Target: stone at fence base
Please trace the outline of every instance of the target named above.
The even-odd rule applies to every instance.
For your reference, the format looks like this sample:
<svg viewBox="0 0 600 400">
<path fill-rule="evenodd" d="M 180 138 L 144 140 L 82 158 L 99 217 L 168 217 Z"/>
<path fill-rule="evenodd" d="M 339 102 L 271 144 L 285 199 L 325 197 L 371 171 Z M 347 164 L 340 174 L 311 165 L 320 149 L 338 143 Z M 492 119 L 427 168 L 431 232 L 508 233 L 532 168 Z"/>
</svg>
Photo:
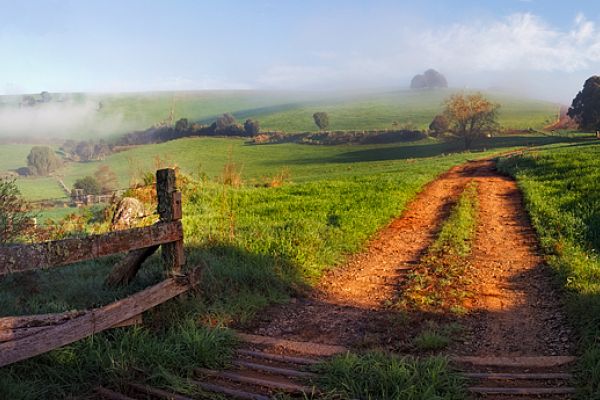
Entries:
<svg viewBox="0 0 600 400">
<path fill-rule="evenodd" d="M 136 219 L 145 216 L 144 205 L 138 200 L 134 198 L 130 197 L 125 197 L 119 201 L 111 224 L 113 228 L 118 228 L 131 227 Z"/>
</svg>

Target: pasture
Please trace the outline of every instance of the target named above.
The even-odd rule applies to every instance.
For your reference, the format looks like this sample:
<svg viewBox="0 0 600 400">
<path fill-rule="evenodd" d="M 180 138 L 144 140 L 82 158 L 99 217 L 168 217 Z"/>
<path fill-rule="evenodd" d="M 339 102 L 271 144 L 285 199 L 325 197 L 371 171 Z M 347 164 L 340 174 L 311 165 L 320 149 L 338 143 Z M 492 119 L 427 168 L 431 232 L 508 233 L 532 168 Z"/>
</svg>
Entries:
<svg viewBox="0 0 600 400">
<path fill-rule="evenodd" d="M 241 140 L 199 138 L 178 140 L 157 146 L 145 146 L 111 156 L 106 162 L 122 174 L 131 153 L 151 164 L 152 155 L 172 151 L 175 160 L 193 179 L 182 187 L 184 198 L 184 224 L 188 265 L 203 263 L 206 267 L 199 295 L 173 303 L 149 314 L 146 327 L 101 334 L 0 371 L 0 393 L 22 393 L 21 399 L 58 398 L 91 390 L 91 384 L 115 382 L 131 374 L 131 368 L 159 368 L 148 383 L 193 394 L 185 384 L 185 373 L 193 367 L 213 367 L 225 364 L 230 356 L 231 337 L 227 330 L 208 328 L 198 321 L 217 327 L 249 323 L 266 305 L 288 301 L 290 294 L 308 287 L 326 270 L 342 262 L 347 256 L 360 250 L 374 233 L 403 211 L 406 205 L 425 184 L 453 165 L 513 148 L 533 138 L 498 138 L 494 149 L 475 153 L 465 152 L 451 153 L 447 143 L 427 142 L 400 145 L 316 147 L 297 145 L 246 146 Z M 115 291 L 106 290 L 102 279 L 115 261 L 114 257 L 69 268 L 11 277 L 0 282 L 2 312 L 8 314 L 46 313 L 86 307 L 111 301 L 159 279 L 160 269 L 156 256 L 128 289 Z M 228 159 L 239 164 L 238 172 L 246 184 L 236 187 L 223 184 L 222 168 Z M 280 187 L 265 187 L 274 173 L 285 167 L 289 168 L 291 178 L 284 179 Z M 551 143 L 558 139 L 541 136 L 538 143 Z M 182 351 L 194 353 L 194 359 L 182 355 Z"/>
</svg>

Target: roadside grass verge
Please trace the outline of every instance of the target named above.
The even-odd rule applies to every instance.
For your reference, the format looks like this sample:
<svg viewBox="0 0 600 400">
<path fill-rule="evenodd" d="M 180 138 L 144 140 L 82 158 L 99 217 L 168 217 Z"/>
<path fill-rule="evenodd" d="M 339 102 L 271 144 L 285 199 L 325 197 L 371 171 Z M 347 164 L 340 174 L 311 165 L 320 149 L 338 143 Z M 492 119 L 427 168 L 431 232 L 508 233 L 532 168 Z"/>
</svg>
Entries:
<svg viewBox="0 0 600 400">
<path fill-rule="evenodd" d="M 518 157 L 502 159 L 499 164 L 500 169 L 516 178 L 524 194 L 525 204 L 537 233 L 548 264 L 555 270 L 558 282 L 565 290 L 565 298 L 571 322 L 578 332 L 580 359 L 578 379 L 581 399 L 600 399 L 600 258 L 597 254 L 600 250 L 600 145 L 595 144 L 567 146 L 550 150 L 537 151 Z"/>
<path fill-rule="evenodd" d="M 398 399 L 409 400 L 426 400 L 430 399 L 451 400 L 465 399 L 467 396 L 463 379 L 456 373 L 452 371 L 446 358 L 440 357 L 417 358 L 403 357 L 376 352 L 369 352 L 364 354 L 348 354 L 338 356 L 327 362 L 317 366 L 316 370 L 321 376 L 318 380 L 319 386 L 327 390 L 331 398 L 394 400 Z"/>
<path fill-rule="evenodd" d="M 470 182 L 465 189 L 452 209 L 448 218 L 443 224 L 437 238 L 429 248 L 419 264 L 409 275 L 400 299 L 397 305 L 402 309 L 433 313 L 452 312 L 459 314 L 466 312 L 463 303 L 469 293 L 465 290 L 469 282 L 469 264 L 467 259 L 471 251 L 471 243 L 475 233 L 478 210 L 477 187 L 476 182 Z"/>
</svg>

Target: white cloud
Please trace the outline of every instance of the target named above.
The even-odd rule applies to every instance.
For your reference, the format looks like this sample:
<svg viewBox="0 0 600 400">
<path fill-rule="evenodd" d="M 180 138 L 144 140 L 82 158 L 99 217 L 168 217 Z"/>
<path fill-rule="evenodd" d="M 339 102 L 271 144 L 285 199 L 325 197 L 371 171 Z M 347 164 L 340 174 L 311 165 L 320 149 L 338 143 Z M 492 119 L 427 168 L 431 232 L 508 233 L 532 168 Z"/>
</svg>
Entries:
<svg viewBox="0 0 600 400">
<path fill-rule="evenodd" d="M 450 77 L 457 76 L 463 77 L 472 76 L 473 81 L 467 82 L 450 81 L 456 86 L 464 84 L 476 85 L 477 75 L 529 73 L 536 72 L 574 74 L 588 73 L 600 63 L 600 31 L 596 23 L 579 14 L 567 28 L 561 29 L 549 24 L 541 17 L 528 13 L 515 13 L 503 18 L 489 21 L 471 21 L 442 26 L 434 26 L 423 21 L 415 22 L 408 19 L 392 24 L 379 21 L 363 22 L 360 30 L 350 30 L 341 20 L 339 24 L 329 23 L 325 28 L 311 25 L 312 34 L 303 38 L 303 46 L 316 56 L 303 61 L 280 63 L 267 68 L 258 81 L 258 85 L 289 88 L 326 85 L 330 87 L 342 87 L 349 85 L 360 85 L 389 84 L 395 82 L 406 85 L 406 78 L 431 67 L 439 69 Z"/>
</svg>

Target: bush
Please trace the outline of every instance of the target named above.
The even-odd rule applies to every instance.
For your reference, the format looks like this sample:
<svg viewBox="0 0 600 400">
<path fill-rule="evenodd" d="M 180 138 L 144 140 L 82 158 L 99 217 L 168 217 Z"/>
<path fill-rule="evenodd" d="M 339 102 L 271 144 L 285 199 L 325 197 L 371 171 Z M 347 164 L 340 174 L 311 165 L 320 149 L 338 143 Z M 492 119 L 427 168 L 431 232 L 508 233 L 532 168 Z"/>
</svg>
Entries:
<svg viewBox="0 0 600 400">
<path fill-rule="evenodd" d="M 432 121 L 429 126 L 429 131 L 431 136 L 436 137 L 440 136 L 446 132 L 447 132 L 449 128 L 449 124 L 447 118 L 443 115 L 436 115 Z"/>
<path fill-rule="evenodd" d="M 326 129 L 329 125 L 329 117 L 327 113 L 325 112 L 317 112 L 313 114 L 313 118 L 315 123 L 318 127 L 321 131 L 322 130 Z"/>
<path fill-rule="evenodd" d="M 94 177 L 90 176 L 86 176 L 86 177 L 78 179 L 74 184 L 74 189 L 82 189 L 86 195 L 97 195 L 101 193 L 101 186 L 99 182 Z"/>
<path fill-rule="evenodd" d="M 216 119 L 216 130 L 222 130 L 228 127 L 237 123 L 236 119 L 231 114 L 227 113 L 226 113 Z"/>
<path fill-rule="evenodd" d="M 34 146 L 31 150 L 27 158 L 27 163 L 32 173 L 36 175 L 45 176 L 57 170 L 62 165 L 61 161 L 50 147 L 44 146 Z"/>
<path fill-rule="evenodd" d="M 250 119 L 247 119 L 244 124 L 244 129 L 247 136 L 252 137 L 258 135 L 260 130 L 260 126 L 259 121 Z"/>
<path fill-rule="evenodd" d="M 19 190 L 14 180 L 7 180 L 0 178 L 0 243 L 7 243 L 12 241 L 24 233 L 31 224 L 30 223 L 32 216 L 26 210 L 26 205 L 22 198 Z"/>
</svg>

